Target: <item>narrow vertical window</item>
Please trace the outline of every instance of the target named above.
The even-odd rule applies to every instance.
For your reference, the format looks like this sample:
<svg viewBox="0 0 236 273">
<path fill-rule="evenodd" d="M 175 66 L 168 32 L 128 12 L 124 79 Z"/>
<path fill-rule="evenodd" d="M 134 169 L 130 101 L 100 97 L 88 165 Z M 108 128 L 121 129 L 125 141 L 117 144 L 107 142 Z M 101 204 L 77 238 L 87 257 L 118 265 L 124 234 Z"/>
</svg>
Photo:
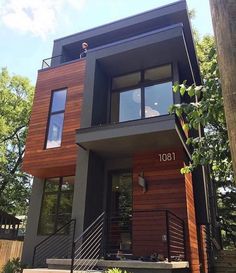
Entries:
<svg viewBox="0 0 236 273">
<path fill-rule="evenodd" d="M 46 144 L 46 148 L 52 148 L 59 147 L 61 146 L 62 134 L 64 118 L 65 106 L 67 89 L 62 89 L 64 90 L 55 91 L 53 92 L 51 105 L 49 121 L 48 130 L 47 140 Z"/>
</svg>

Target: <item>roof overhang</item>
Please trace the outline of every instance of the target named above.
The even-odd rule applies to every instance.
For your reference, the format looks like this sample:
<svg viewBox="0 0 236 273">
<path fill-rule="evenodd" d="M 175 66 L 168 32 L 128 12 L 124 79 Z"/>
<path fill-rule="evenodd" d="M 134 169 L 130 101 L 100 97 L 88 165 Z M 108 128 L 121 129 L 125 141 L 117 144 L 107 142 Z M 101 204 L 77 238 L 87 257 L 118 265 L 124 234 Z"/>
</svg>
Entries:
<svg viewBox="0 0 236 273">
<path fill-rule="evenodd" d="M 187 48 L 189 57 L 197 83 L 200 83 L 200 75 L 192 34 L 191 26 L 189 21 L 188 10 L 186 1 L 181 0 L 146 12 L 117 21 L 101 26 L 55 40 L 54 43 L 53 56 L 60 55 L 64 52 L 69 54 L 71 58 L 70 60 L 78 58 L 82 42 L 86 40 L 89 44 L 89 51 L 102 46 L 114 43 L 149 32 L 178 24 L 182 24 L 186 47 Z"/>
<path fill-rule="evenodd" d="M 104 158 L 115 158 L 132 156 L 134 153 L 151 150 L 149 151 L 174 147 L 175 148 L 182 147 L 182 143 L 176 130 L 175 117 L 168 115 L 166 116 L 156 117 L 143 120 L 130 121 L 117 124 L 113 124 L 81 129 L 78 129 L 76 133 L 76 143 L 84 149 L 92 151 Z"/>
<path fill-rule="evenodd" d="M 87 57 L 88 61 L 93 63 L 95 62 L 100 64 L 100 65 L 106 73 L 111 76 L 115 76 L 120 74 L 124 74 L 143 69 L 168 63 L 177 63 L 180 69 L 179 70 L 184 80 L 186 80 L 191 83 L 196 80 L 194 74 L 185 40 L 182 23 L 149 32 L 110 44 L 95 48 L 89 52 Z"/>
</svg>

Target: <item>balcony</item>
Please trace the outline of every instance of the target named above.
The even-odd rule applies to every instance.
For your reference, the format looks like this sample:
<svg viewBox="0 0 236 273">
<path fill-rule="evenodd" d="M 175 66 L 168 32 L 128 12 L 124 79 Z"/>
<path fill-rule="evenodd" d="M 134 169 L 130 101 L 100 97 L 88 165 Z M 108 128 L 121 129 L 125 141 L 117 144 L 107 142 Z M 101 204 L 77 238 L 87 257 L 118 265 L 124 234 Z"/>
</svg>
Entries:
<svg viewBox="0 0 236 273">
<path fill-rule="evenodd" d="M 76 131 L 76 143 L 84 149 L 93 151 L 105 158 L 110 158 L 130 156 L 134 153 L 143 151 L 163 149 L 171 147 L 182 147 L 184 140 L 184 136 L 181 132 L 181 128 L 177 125 L 175 117 L 171 115 L 164 115 L 166 116 L 156 117 L 126 122 L 95 126 L 88 128 L 81 128 Z"/>
</svg>

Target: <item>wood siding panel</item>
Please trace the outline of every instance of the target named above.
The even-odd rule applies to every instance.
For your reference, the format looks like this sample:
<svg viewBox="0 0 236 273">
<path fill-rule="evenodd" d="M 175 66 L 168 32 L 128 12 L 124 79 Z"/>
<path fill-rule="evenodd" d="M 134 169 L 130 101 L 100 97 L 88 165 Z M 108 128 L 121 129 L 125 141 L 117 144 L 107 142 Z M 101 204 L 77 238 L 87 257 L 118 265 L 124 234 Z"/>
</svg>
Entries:
<svg viewBox="0 0 236 273">
<path fill-rule="evenodd" d="M 173 149 L 174 150 L 157 151 L 152 153 L 138 154 L 134 156 L 133 169 L 133 208 L 134 212 L 133 219 L 133 228 L 132 232 L 133 246 L 133 254 L 139 256 L 148 256 L 155 252 L 167 256 L 167 243 L 162 241 L 162 236 L 166 234 L 165 212 L 160 211 L 156 211 L 141 213 L 134 213 L 138 210 L 169 210 L 175 213 L 180 217 L 186 219 L 186 198 L 184 182 L 184 177 L 180 173 L 180 169 L 183 165 L 183 156 L 181 151 Z M 176 156 L 176 160 L 160 162 L 158 154 L 169 152 L 175 152 Z M 147 182 L 147 192 L 143 193 L 142 188 L 138 183 L 138 175 L 143 172 L 144 172 L 145 181 Z"/>
<path fill-rule="evenodd" d="M 77 146 L 75 143 L 75 130 L 80 128 L 80 117 L 82 108 L 84 87 L 84 83 L 86 60 L 77 60 L 79 61 L 57 67 L 39 71 L 37 80 L 34 100 L 26 144 L 26 150 L 23 165 L 23 170 L 35 176 L 43 178 L 46 177 L 74 175 L 75 169 L 77 150 Z M 62 89 L 67 88 L 67 95 L 64 119 L 61 147 L 48 149 L 44 149 L 50 107 L 51 93 L 55 90 Z"/>
<path fill-rule="evenodd" d="M 191 272 L 194 273 L 200 273 L 200 262 L 199 258 L 198 239 L 197 233 L 196 218 L 195 213 L 194 198 L 193 193 L 192 178 L 192 174 L 190 173 L 185 175 L 186 199 L 187 215 L 187 233 L 188 231 L 187 238 L 187 250 L 188 256 L 190 263 Z"/>
<path fill-rule="evenodd" d="M 173 150 L 158 151 L 150 153 L 140 154 L 135 155 L 133 159 L 133 210 L 134 212 L 133 219 L 132 238 L 133 242 L 132 246 L 134 255 L 141 256 L 149 256 L 154 252 L 167 255 L 167 244 L 162 239 L 162 235 L 166 234 L 165 218 L 162 212 L 155 211 L 142 213 L 134 213 L 138 210 L 169 210 L 174 213 L 185 221 L 186 229 L 187 258 L 191 265 L 192 273 L 199 273 L 198 247 L 194 200 L 193 198 L 192 181 L 191 175 L 184 176 L 180 173 L 180 169 L 184 166 L 185 155 L 183 150 Z M 159 155 L 160 153 L 176 152 L 176 160 L 160 162 Z M 147 192 L 143 193 L 142 188 L 138 183 L 138 174 L 144 173 L 145 180 L 147 183 Z"/>
</svg>

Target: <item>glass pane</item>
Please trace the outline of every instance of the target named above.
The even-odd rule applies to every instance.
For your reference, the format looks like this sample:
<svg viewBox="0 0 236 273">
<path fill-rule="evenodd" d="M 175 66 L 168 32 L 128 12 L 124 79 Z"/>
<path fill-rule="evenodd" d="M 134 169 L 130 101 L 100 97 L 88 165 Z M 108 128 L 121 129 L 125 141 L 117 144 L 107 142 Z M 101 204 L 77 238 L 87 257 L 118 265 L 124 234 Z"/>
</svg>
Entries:
<svg viewBox="0 0 236 273">
<path fill-rule="evenodd" d="M 132 226 L 131 222 L 132 212 L 132 177 L 131 173 L 126 173 L 112 174 L 112 186 L 110 206 L 111 210 L 110 223 L 108 233 L 109 242 L 108 243 L 109 248 L 108 251 L 113 252 L 118 249 L 121 249 L 125 251 L 131 251 L 131 234 Z"/>
<path fill-rule="evenodd" d="M 47 179 L 45 183 L 45 192 L 58 192 L 59 188 L 59 178 L 49 178 L 51 179 Z"/>
<path fill-rule="evenodd" d="M 43 235 L 44 233 L 45 235 L 53 233 L 55 230 L 55 225 L 57 206 L 57 194 L 50 194 L 46 193 L 45 192 L 44 197 L 42 204 L 42 208 L 40 221 L 39 228 L 39 233 Z"/>
<path fill-rule="evenodd" d="M 64 113 L 60 113 L 60 114 L 51 115 L 49 126 L 49 129 L 47 143 L 46 148 L 50 148 L 59 147 L 61 146 L 62 132 L 63 127 Z"/>
<path fill-rule="evenodd" d="M 145 80 L 160 80 L 167 79 L 172 77 L 171 64 L 159 67 L 149 69 L 145 71 L 145 75 L 144 76 Z"/>
<path fill-rule="evenodd" d="M 58 229 L 64 225 L 69 221 L 71 220 L 72 205 L 73 199 L 73 192 L 62 192 L 60 198 L 60 202 L 58 212 L 57 225 L 57 229 Z"/>
<path fill-rule="evenodd" d="M 113 78 L 112 83 L 112 89 L 116 89 L 123 88 L 136 85 L 140 82 L 140 72 L 137 72 L 130 74 Z"/>
<path fill-rule="evenodd" d="M 120 215 L 123 219 L 129 217 L 132 211 L 132 175 L 129 173 L 120 173 L 118 174 L 113 174 L 112 177 L 112 203 L 111 205 L 112 213 Z"/>
<path fill-rule="evenodd" d="M 66 95 L 67 90 L 61 90 L 59 91 L 54 91 L 53 94 L 53 99 L 51 112 L 62 111 L 65 109 Z"/>
<path fill-rule="evenodd" d="M 141 117 L 141 90 L 139 89 L 136 89 L 132 90 L 120 93 L 120 97 L 119 114 L 119 122 L 133 120 L 142 118 Z"/>
<path fill-rule="evenodd" d="M 73 190 L 74 186 L 74 181 L 75 177 L 73 176 L 69 177 L 64 177 L 63 180 L 62 186 L 61 190 L 64 191 L 69 191 Z"/>
<path fill-rule="evenodd" d="M 151 117 L 168 114 L 168 110 L 169 108 L 173 103 L 173 99 L 172 82 L 167 82 L 161 84 L 150 86 L 145 88 L 145 117 Z"/>
</svg>

